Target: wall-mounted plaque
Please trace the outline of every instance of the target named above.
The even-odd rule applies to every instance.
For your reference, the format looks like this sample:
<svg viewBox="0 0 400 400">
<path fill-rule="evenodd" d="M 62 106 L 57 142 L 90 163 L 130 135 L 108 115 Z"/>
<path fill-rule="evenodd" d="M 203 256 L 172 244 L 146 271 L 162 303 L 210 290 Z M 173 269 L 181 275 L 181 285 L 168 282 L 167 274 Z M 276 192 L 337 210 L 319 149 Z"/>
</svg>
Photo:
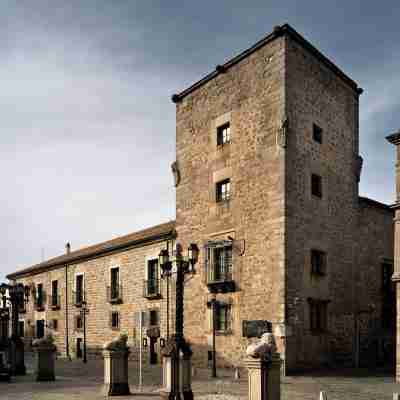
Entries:
<svg viewBox="0 0 400 400">
<path fill-rule="evenodd" d="M 270 321 L 264 320 L 256 320 L 250 321 L 244 320 L 242 324 L 243 337 L 251 338 L 254 337 L 260 337 L 265 333 L 272 333 L 272 324 Z"/>
</svg>

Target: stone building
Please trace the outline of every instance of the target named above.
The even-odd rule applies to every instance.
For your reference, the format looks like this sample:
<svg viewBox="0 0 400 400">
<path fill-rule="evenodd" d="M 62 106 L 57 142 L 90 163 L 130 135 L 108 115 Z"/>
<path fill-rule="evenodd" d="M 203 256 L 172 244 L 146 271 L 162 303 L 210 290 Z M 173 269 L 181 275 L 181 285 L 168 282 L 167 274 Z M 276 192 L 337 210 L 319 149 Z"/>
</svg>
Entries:
<svg viewBox="0 0 400 400">
<path fill-rule="evenodd" d="M 81 335 L 77 319 L 79 305 L 71 291 L 84 292 L 90 311 L 88 330 L 88 346 L 95 349 L 116 332 L 112 329 L 117 317 L 119 330 L 125 330 L 133 342 L 137 329 L 136 312 L 146 309 L 157 334 L 166 335 L 166 297 L 164 284 L 156 298 L 144 297 L 142 282 L 160 279 L 155 257 L 160 249 L 173 246 L 175 238 L 186 248 L 190 242 L 197 243 L 201 250 L 197 273 L 185 286 L 185 335 L 193 347 L 195 365 L 207 366 L 211 356 L 212 313 L 209 301 L 216 296 L 217 305 L 215 309 L 217 360 L 219 366 L 240 365 L 253 327 L 263 326 L 274 331 L 287 370 L 347 363 L 352 366 L 375 361 L 387 362 L 393 343 L 393 294 L 387 296 L 393 265 L 393 211 L 389 206 L 358 196 L 362 159 L 359 154 L 359 136 L 358 117 L 360 89 L 358 85 L 287 24 L 283 25 L 242 53 L 221 65 L 201 80 L 172 98 L 176 106 L 176 161 L 173 165 L 176 190 L 176 221 L 96 246 L 76 251 L 10 275 L 9 279 L 33 283 L 37 293 L 55 290 L 52 282 L 56 279 L 62 310 L 27 310 L 25 321 L 28 327 L 52 326 L 49 322 L 58 318 L 58 344 L 67 350 L 66 339 L 78 354 Z M 118 286 L 121 281 L 123 297 L 118 303 L 107 295 L 106 287 Z"/>
<path fill-rule="evenodd" d="M 400 278 L 400 233 L 399 229 L 400 215 L 400 146 L 400 130 L 387 137 L 387 140 L 391 143 L 396 146 L 396 154 L 397 158 L 396 167 L 396 201 L 394 206 L 392 207 L 395 213 L 395 233 L 394 244 L 395 248 L 394 251 L 395 255 L 394 260 L 394 273 L 391 280 L 394 282 L 397 302 L 396 327 L 397 327 L 396 348 L 396 378 L 397 382 L 400 382 L 400 311 L 400 284 L 399 286 Z"/>
</svg>

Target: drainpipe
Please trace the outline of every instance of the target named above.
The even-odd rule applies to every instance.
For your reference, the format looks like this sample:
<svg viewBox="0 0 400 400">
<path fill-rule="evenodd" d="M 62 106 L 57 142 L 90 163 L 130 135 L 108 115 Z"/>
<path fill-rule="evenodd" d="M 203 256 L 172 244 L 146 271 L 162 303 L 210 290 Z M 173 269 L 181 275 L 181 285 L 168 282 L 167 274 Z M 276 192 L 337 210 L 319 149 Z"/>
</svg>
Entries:
<svg viewBox="0 0 400 400">
<path fill-rule="evenodd" d="M 68 264 L 66 264 L 65 267 L 65 323 L 66 335 L 65 339 L 66 351 L 66 355 L 69 360 L 71 360 L 71 358 L 69 350 L 69 324 L 68 303 Z M 70 243 L 66 243 L 66 252 L 67 256 L 70 252 L 70 248 L 71 249 Z"/>
</svg>

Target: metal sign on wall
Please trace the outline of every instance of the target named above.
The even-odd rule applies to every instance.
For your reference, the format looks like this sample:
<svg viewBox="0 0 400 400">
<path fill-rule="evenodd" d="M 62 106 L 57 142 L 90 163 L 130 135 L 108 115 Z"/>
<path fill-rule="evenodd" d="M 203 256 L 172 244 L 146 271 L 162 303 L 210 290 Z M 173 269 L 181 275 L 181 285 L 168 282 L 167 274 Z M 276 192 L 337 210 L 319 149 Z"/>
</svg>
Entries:
<svg viewBox="0 0 400 400">
<path fill-rule="evenodd" d="M 255 320 L 247 321 L 249 320 L 244 320 L 242 324 L 242 327 L 243 337 L 251 338 L 254 337 L 260 337 L 265 333 L 272 333 L 272 324 L 270 321 L 264 320 Z"/>
</svg>

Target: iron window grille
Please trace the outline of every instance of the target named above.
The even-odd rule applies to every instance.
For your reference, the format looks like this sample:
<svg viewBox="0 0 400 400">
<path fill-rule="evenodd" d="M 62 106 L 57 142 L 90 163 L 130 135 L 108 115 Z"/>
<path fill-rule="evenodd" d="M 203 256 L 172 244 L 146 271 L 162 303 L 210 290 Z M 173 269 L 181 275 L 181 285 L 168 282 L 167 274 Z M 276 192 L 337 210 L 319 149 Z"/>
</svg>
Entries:
<svg viewBox="0 0 400 400">
<path fill-rule="evenodd" d="M 325 252 L 318 250 L 314 249 L 312 250 L 311 251 L 311 273 L 315 275 L 325 276 L 326 272 L 327 262 L 327 257 Z"/>
<path fill-rule="evenodd" d="M 222 146 L 227 144 L 230 143 L 231 138 L 230 135 L 230 123 L 227 123 L 217 128 L 217 144 L 218 146 Z"/>
<path fill-rule="evenodd" d="M 226 179 L 226 180 L 221 181 L 216 184 L 216 200 L 218 203 L 223 202 L 229 201 L 231 197 L 231 184 L 230 179 Z"/>
</svg>

